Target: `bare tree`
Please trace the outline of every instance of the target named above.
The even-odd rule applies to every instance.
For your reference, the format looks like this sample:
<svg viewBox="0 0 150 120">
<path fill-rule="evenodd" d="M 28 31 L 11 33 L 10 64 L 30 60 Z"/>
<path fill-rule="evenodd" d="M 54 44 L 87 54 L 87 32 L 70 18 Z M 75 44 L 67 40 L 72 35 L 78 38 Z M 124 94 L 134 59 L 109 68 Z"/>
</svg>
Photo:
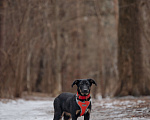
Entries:
<svg viewBox="0 0 150 120">
<path fill-rule="evenodd" d="M 118 18 L 117 20 L 118 12 L 118 6 L 117 1 L 109 1 L 105 0 L 99 1 L 100 0 L 95 0 L 95 3 L 96 15 L 99 22 L 99 26 L 100 32 L 99 30 L 100 37 L 99 35 L 100 41 L 100 63 L 100 70 L 101 68 L 99 75 L 100 73 L 100 79 L 101 91 L 102 97 L 106 97 L 108 96 L 113 97 L 115 92 L 117 88 L 116 85 L 118 82 L 118 70 L 117 66 L 118 58 L 117 60 L 118 52 L 118 48 L 117 33 L 118 29 L 117 31 Z"/>
<path fill-rule="evenodd" d="M 21 97 L 22 92 L 26 91 L 30 93 L 35 92 L 44 92 L 55 96 L 61 92 L 71 91 L 74 92 L 77 90 L 71 88 L 70 86 L 74 79 L 83 78 L 92 78 L 96 80 L 98 84 L 97 88 L 93 89 L 92 93 L 95 97 L 98 94 L 104 97 L 117 95 L 146 95 L 150 94 L 150 88 L 148 85 L 150 80 L 149 73 L 150 73 L 149 54 L 149 11 L 150 1 L 130 0 L 123 0 L 119 1 L 119 9 L 118 6 L 118 0 L 109 1 L 111 0 L 68 0 L 70 1 L 62 0 L 46 0 L 48 1 L 39 0 L 35 1 L 31 0 L 14 0 L 16 1 L 9 0 L 1 1 L 0 4 L 3 10 L 0 14 L 2 16 L 0 20 L 0 75 L 0 92 L 2 97 Z"/>
<path fill-rule="evenodd" d="M 118 40 L 119 46 L 119 54 L 118 58 L 119 62 L 118 61 L 119 74 L 120 84 L 117 91 L 116 90 L 116 95 L 124 96 L 125 95 L 136 95 L 136 96 L 145 94 L 145 95 L 150 93 L 148 72 L 149 70 L 149 65 L 147 62 L 145 65 L 145 61 L 149 60 L 149 53 L 145 53 L 150 49 L 144 46 L 150 43 L 148 43 L 149 39 L 147 36 L 148 36 L 149 30 L 146 25 L 148 25 L 150 21 L 146 18 L 150 16 L 148 14 L 150 2 L 135 0 L 132 1 L 128 0 L 120 0 L 119 3 L 120 10 L 119 13 L 119 27 L 118 32 L 119 30 L 118 36 L 119 42 Z"/>
<path fill-rule="evenodd" d="M 3 16 L 2 11 L 3 13 L 4 6 L 3 8 L 4 4 L 4 1 L 2 0 L 0 2 L 0 47 L 1 49 L 2 44 L 3 30 L 3 26 L 2 22 L 3 24 L 3 18 L 4 20 Z M 2 89 L 3 86 L 2 85 L 3 80 L 2 82 L 2 75 L 0 75 L 0 97 L 1 97 L 3 93 L 2 92 L 3 87 Z M 2 68 L 2 60 L 1 62 L 2 58 L 2 50 L 0 49 L 0 68 Z M 0 72 L 2 72 L 1 69 Z"/>
</svg>

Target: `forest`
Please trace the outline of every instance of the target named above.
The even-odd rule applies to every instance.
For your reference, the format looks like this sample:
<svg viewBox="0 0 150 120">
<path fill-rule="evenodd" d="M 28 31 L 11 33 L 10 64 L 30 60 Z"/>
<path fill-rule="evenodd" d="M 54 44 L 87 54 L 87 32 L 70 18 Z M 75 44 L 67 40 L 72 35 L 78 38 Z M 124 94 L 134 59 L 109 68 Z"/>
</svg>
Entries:
<svg viewBox="0 0 150 120">
<path fill-rule="evenodd" d="M 0 0 L 0 98 L 14 98 L 21 97 L 23 93 L 31 94 L 35 92 L 48 94 L 50 96 L 54 97 L 60 93 L 65 92 L 76 92 L 76 87 L 72 88 L 71 85 L 75 79 L 93 78 L 97 83 L 97 87 L 93 87 L 91 92 L 93 97 L 97 98 L 101 96 L 102 98 L 111 97 L 109 98 L 115 97 L 132 95 L 133 96 L 145 96 L 150 95 L 150 16 L 150 0 Z"/>
</svg>

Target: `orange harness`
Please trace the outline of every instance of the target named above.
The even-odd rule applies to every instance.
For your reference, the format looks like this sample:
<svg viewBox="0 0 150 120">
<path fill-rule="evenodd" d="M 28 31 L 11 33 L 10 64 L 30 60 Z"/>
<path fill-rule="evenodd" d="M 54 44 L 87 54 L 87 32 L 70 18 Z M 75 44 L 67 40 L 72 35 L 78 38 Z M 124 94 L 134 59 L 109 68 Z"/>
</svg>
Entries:
<svg viewBox="0 0 150 120">
<path fill-rule="evenodd" d="M 83 116 L 87 111 L 87 109 L 91 102 L 90 99 L 88 102 L 87 99 L 90 98 L 90 94 L 87 96 L 79 96 L 77 92 L 77 94 L 76 101 L 79 106 L 81 111 L 80 116 Z M 86 100 L 84 101 L 79 101 L 81 100 Z M 78 99 L 77 100 L 77 98 L 78 98 Z"/>
</svg>

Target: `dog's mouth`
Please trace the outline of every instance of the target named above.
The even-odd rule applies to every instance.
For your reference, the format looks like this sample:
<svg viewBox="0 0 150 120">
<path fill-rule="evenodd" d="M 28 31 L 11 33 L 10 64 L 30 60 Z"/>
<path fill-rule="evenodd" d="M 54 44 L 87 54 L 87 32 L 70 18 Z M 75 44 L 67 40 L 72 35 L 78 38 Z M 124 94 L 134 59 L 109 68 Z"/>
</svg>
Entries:
<svg viewBox="0 0 150 120">
<path fill-rule="evenodd" d="M 89 93 L 85 93 L 86 97 Z"/>
<path fill-rule="evenodd" d="M 80 91 L 81 95 L 83 96 L 87 96 L 89 93 L 89 91 L 86 92 L 82 91 L 84 92 Z"/>
</svg>

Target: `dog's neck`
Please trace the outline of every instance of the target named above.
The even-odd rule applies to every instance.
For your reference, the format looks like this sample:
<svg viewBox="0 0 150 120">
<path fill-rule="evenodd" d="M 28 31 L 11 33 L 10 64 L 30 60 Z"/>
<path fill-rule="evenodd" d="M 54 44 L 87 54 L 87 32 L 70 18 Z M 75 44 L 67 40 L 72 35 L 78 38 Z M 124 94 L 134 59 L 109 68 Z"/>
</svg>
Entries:
<svg viewBox="0 0 150 120">
<path fill-rule="evenodd" d="M 90 93 L 86 96 L 84 96 L 80 95 L 77 91 L 77 95 L 76 93 L 77 97 L 77 99 L 83 101 L 89 101 L 91 98 Z"/>
</svg>

